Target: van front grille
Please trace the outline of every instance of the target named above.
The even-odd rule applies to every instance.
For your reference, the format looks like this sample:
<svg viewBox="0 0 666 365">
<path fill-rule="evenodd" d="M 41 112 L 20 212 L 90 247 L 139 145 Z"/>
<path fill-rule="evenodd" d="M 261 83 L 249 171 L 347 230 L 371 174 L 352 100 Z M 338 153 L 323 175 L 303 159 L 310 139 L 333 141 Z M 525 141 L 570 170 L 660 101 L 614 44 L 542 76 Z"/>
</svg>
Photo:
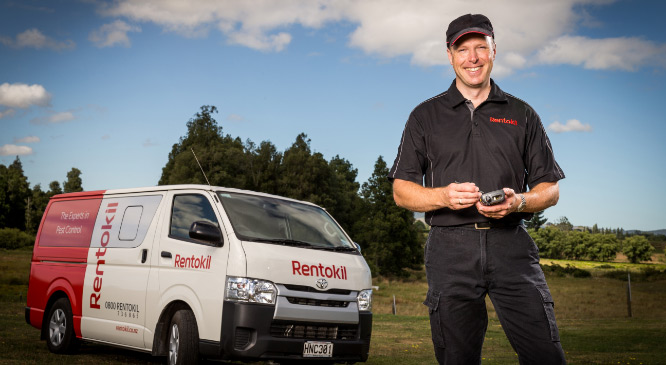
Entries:
<svg viewBox="0 0 666 365">
<path fill-rule="evenodd" d="M 318 290 L 313 287 L 301 285 L 283 284 L 285 288 L 294 291 L 310 292 L 317 293 L 335 294 L 340 295 L 349 295 L 352 291 L 350 290 L 340 289 Z"/>
<path fill-rule="evenodd" d="M 274 321 L 271 325 L 270 333 L 272 337 L 293 338 L 325 340 L 355 340 L 357 337 L 357 325 L 344 325 L 316 323 L 305 323 L 278 321 Z"/>
<path fill-rule="evenodd" d="M 345 301 L 325 300 L 321 300 L 308 298 L 290 297 L 286 297 L 289 303 L 293 304 L 302 305 L 316 306 L 325 307 L 331 307 L 344 308 L 348 307 L 349 303 Z"/>
</svg>

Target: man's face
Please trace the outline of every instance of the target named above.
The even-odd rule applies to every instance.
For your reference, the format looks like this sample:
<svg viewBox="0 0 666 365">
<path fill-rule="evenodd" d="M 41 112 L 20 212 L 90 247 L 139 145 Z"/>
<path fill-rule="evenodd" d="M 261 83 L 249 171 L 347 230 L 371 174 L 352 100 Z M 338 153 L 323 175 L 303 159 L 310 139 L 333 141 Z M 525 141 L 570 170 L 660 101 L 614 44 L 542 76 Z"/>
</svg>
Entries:
<svg viewBox="0 0 666 365">
<path fill-rule="evenodd" d="M 480 34 L 473 33 L 462 37 L 451 48 L 447 49 L 447 54 L 456 74 L 458 81 L 468 88 L 478 88 L 486 86 L 489 82 L 495 54 L 495 50 L 491 37 L 486 37 Z"/>
</svg>

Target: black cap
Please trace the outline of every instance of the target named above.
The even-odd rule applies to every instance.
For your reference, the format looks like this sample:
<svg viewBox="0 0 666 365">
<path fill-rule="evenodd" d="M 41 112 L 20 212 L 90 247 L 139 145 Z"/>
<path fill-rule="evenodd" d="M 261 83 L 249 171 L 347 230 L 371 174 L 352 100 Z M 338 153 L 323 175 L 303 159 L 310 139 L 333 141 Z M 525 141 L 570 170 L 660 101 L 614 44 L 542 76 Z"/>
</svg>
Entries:
<svg viewBox="0 0 666 365">
<path fill-rule="evenodd" d="M 486 36 L 490 36 L 494 38 L 493 28 L 491 22 L 486 16 L 479 14 L 469 14 L 458 17 L 450 23 L 446 33 L 447 39 L 447 47 L 451 46 L 462 36 L 469 33 L 478 33 Z"/>
</svg>

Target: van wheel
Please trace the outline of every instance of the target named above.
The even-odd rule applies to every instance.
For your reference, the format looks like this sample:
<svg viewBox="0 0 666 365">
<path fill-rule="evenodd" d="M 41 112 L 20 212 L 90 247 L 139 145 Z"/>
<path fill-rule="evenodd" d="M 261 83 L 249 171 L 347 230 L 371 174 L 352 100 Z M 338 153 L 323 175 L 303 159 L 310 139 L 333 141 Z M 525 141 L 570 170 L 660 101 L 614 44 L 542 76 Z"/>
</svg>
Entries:
<svg viewBox="0 0 666 365">
<path fill-rule="evenodd" d="M 173 315 L 169 329 L 168 340 L 168 365 L 195 364 L 198 362 L 199 354 L 199 341 L 198 330 L 195 317 L 190 310 L 179 310 Z"/>
<path fill-rule="evenodd" d="M 75 335 L 73 323 L 73 317 L 70 303 L 67 298 L 59 298 L 52 306 L 49 312 L 48 321 L 43 325 L 47 326 L 47 347 L 51 352 L 61 354 L 74 352 L 78 346 L 78 341 Z"/>
</svg>

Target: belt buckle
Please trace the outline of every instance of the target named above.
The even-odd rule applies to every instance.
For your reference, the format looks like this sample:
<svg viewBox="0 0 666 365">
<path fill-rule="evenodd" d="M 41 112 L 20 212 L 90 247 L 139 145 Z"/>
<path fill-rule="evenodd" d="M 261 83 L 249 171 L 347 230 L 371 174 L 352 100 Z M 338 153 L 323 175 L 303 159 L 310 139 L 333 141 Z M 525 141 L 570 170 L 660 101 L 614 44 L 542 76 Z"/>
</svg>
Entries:
<svg viewBox="0 0 666 365">
<path fill-rule="evenodd" d="M 484 227 L 479 227 L 479 223 L 475 223 L 475 225 L 474 223 L 475 229 L 480 230 L 487 230 L 491 228 L 490 226 Z"/>
</svg>

